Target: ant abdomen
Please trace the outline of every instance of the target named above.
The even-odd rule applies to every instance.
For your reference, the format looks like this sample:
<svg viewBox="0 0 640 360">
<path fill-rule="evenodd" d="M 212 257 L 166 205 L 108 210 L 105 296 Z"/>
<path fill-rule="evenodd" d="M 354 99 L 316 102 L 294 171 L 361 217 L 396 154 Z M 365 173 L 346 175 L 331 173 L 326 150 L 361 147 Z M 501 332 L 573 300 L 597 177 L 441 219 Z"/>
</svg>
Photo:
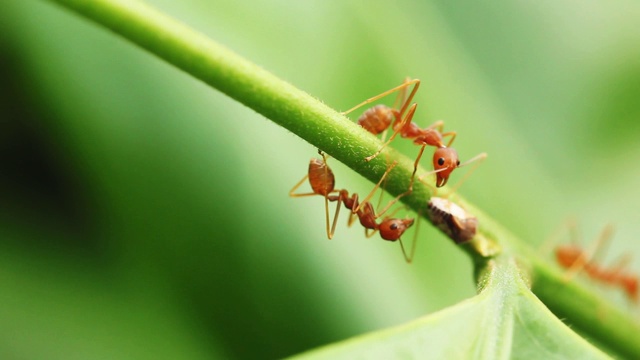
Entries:
<svg viewBox="0 0 640 360">
<path fill-rule="evenodd" d="M 310 185 L 314 193 L 325 196 L 334 191 L 335 187 L 335 176 L 324 160 L 312 158 L 309 164 L 308 176 Z"/>
<path fill-rule="evenodd" d="M 397 111 L 385 105 L 380 104 L 373 107 L 364 112 L 358 119 L 357 123 L 366 130 L 372 134 L 377 135 L 388 129 L 395 118 L 395 114 Z"/>
</svg>

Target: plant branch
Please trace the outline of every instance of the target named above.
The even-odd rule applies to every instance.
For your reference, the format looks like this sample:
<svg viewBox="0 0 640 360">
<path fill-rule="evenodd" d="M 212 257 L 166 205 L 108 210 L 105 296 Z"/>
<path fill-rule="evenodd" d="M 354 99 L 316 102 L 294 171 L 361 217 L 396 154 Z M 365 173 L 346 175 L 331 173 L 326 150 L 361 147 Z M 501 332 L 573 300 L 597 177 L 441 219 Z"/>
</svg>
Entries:
<svg viewBox="0 0 640 360">
<path fill-rule="evenodd" d="M 268 118 L 314 145 L 373 181 L 377 181 L 386 168 L 385 152 L 371 163 L 365 163 L 362 159 L 376 151 L 379 144 L 374 137 L 337 112 L 311 96 L 199 33 L 141 2 L 126 0 L 51 0 L 69 8 L 98 23 L 198 79 L 217 89 Z M 389 190 L 398 194 L 408 187 L 408 182 L 398 184 L 399 179 L 408 179 L 406 173 L 409 169 L 410 160 L 404 157 L 400 169 L 389 175 Z M 416 191 L 423 194 L 422 200 L 426 201 L 428 192 Z M 403 172 L 402 176 L 395 176 Z"/>
<path fill-rule="evenodd" d="M 377 182 L 387 168 L 387 161 L 398 161 L 398 165 L 389 176 L 385 189 L 396 196 L 408 188 L 414 161 L 388 147 L 373 161 L 365 163 L 364 158 L 376 151 L 381 144 L 376 138 L 339 113 L 309 95 L 197 32 L 141 2 L 120 0 L 49 0 L 70 9 L 107 28 L 162 59 L 260 113 L 348 166 L 373 182 Z M 490 218 L 457 196 L 451 196 L 477 217 L 480 225 L 479 234 L 471 244 L 461 247 L 471 254 L 478 266 L 483 266 L 487 254 L 481 250 L 498 242 L 505 253 L 511 253 L 519 259 L 521 264 L 529 264 L 533 290 L 551 310 L 568 319 L 602 343 L 630 357 L 640 358 L 640 344 L 635 337 L 640 331 L 640 325 L 592 293 L 574 284 L 568 286 L 562 279 L 562 274 L 540 258 L 538 254 Z M 417 181 L 413 193 L 401 199 L 428 220 L 425 207 L 431 195 L 431 189 Z"/>
</svg>

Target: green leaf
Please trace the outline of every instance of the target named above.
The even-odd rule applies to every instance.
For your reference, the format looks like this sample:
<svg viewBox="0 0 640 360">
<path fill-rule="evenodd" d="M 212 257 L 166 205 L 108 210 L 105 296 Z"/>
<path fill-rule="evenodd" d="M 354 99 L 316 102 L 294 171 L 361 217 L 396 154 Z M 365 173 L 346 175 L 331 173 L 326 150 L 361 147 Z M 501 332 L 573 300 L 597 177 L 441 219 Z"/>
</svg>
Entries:
<svg viewBox="0 0 640 360">
<path fill-rule="evenodd" d="M 554 316 L 535 296 L 529 289 L 513 259 L 501 259 L 490 262 L 484 277 L 484 287 L 478 295 L 451 307 L 400 326 L 360 336 L 295 356 L 294 359 L 352 359 L 357 358 L 376 359 L 409 358 L 458 359 L 532 359 L 536 358 L 553 359 L 607 359 L 606 355 L 580 337 Z"/>
</svg>

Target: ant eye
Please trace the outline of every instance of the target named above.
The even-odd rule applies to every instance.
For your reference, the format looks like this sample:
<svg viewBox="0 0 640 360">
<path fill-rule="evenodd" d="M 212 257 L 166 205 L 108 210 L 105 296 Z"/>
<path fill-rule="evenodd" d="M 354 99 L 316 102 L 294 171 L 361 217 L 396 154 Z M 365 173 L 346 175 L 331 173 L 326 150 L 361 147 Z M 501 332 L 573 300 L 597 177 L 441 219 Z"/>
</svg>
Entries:
<svg viewBox="0 0 640 360">
<path fill-rule="evenodd" d="M 445 162 L 445 159 L 441 157 L 441 158 L 438 159 L 438 165 L 442 166 Z"/>
<path fill-rule="evenodd" d="M 392 230 L 396 230 L 398 227 L 399 226 L 395 223 L 393 223 L 392 225 L 391 223 L 390 229 Z"/>
<path fill-rule="evenodd" d="M 460 162 L 458 159 L 457 161 L 457 166 L 461 165 L 460 164 Z"/>
</svg>

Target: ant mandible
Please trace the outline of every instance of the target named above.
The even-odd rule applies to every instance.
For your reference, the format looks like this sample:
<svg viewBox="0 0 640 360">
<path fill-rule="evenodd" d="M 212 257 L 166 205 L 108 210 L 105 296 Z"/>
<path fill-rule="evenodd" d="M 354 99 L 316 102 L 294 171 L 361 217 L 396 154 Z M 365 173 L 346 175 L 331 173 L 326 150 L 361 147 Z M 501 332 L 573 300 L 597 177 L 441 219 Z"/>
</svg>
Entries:
<svg viewBox="0 0 640 360">
<path fill-rule="evenodd" d="M 604 284 L 612 286 L 618 286 L 624 291 L 626 295 L 632 302 L 636 303 L 640 300 L 639 287 L 639 282 L 640 278 L 636 275 L 625 272 L 625 268 L 630 260 L 630 256 L 624 256 L 614 265 L 606 268 L 597 264 L 593 261 L 593 257 L 602 246 L 611 239 L 613 232 L 613 226 L 607 225 L 589 252 L 584 250 L 576 243 L 577 236 L 575 232 L 575 225 L 571 222 L 571 244 L 557 246 L 555 250 L 556 261 L 561 266 L 567 270 L 567 280 L 582 270 L 591 278 Z"/>
<path fill-rule="evenodd" d="M 402 84 L 366 100 L 341 114 L 346 115 L 361 107 L 399 90 L 399 92 L 393 107 L 389 107 L 385 105 L 377 105 L 365 111 L 356 122 L 365 129 L 375 135 L 383 133 L 383 139 L 389 127 L 393 128 L 393 134 L 374 154 L 365 158 L 366 161 L 370 161 L 379 155 L 384 148 L 399 134 L 404 138 L 413 139 L 413 143 L 421 147 L 414 163 L 414 169 L 409 187 L 411 192 L 418 165 L 426 146 L 433 146 L 437 148 L 432 159 L 434 170 L 419 177 L 419 181 L 425 176 L 436 173 L 436 187 L 441 187 L 446 184 L 452 171 L 457 168 L 462 167 L 479 160 L 486 158 L 486 153 L 482 153 L 461 164 L 456 150 L 450 147 L 457 135 L 456 131 L 443 132 L 444 122 L 440 120 L 425 128 L 421 128 L 411 121 L 415 113 L 417 106 L 416 102 L 409 106 L 420 85 L 420 80 L 407 78 Z M 405 98 L 407 87 L 414 85 L 408 97 Z M 444 145 L 445 137 L 450 137 L 449 141 Z M 397 104 L 401 104 L 399 110 Z"/>
<path fill-rule="evenodd" d="M 387 216 L 378 224 L 377 219 L 388 211 L 388 209 L 400 199 L 401 195 L 392 200 L 376 215 L 374 208 L 369 200 L 379 188 L 391 170 L 396 166 L 398 162 L 393 162 L 387 169 L 372 191 L 367 196 L 361 203 L 358 194 L 354 193 L 350 196 L 347 189 L 335 190 L 335 177 L 327 162 L 327 156 L 319 150 L 322 160 L 314 158 L 310 161 L 308 172 L 289 192 L 290 197 L 300 197 L 318 195 L 325 197 L 325 207 L 326 229 L 328 238 L 332 239 L 334 234 L 340 210 L 342 204 L 351 211 L 347 225 L 351 226 L 356 215 L 359 219 L 361 224 L 365 229 L 365 234 L 368 238 L 379 232 L 383 239 L 389 241 L 399 241 L 406 261 L 411 263 L 415 249 L 415 237 L 412 246 L 411 254 L 407 255 L 403 244 L 400 238 L 407 229 L 413 225 L 414 219 L 400 219 L 392 217 L 398 209 L 389 216 Z M 299 194 L 294 192 L 308 179 L 313 192 Z M 328 206 L 328 202 L 338 202 L 331 227 Z M 338 195 L 330 195 L 336 193 Z"/>
</svg>

